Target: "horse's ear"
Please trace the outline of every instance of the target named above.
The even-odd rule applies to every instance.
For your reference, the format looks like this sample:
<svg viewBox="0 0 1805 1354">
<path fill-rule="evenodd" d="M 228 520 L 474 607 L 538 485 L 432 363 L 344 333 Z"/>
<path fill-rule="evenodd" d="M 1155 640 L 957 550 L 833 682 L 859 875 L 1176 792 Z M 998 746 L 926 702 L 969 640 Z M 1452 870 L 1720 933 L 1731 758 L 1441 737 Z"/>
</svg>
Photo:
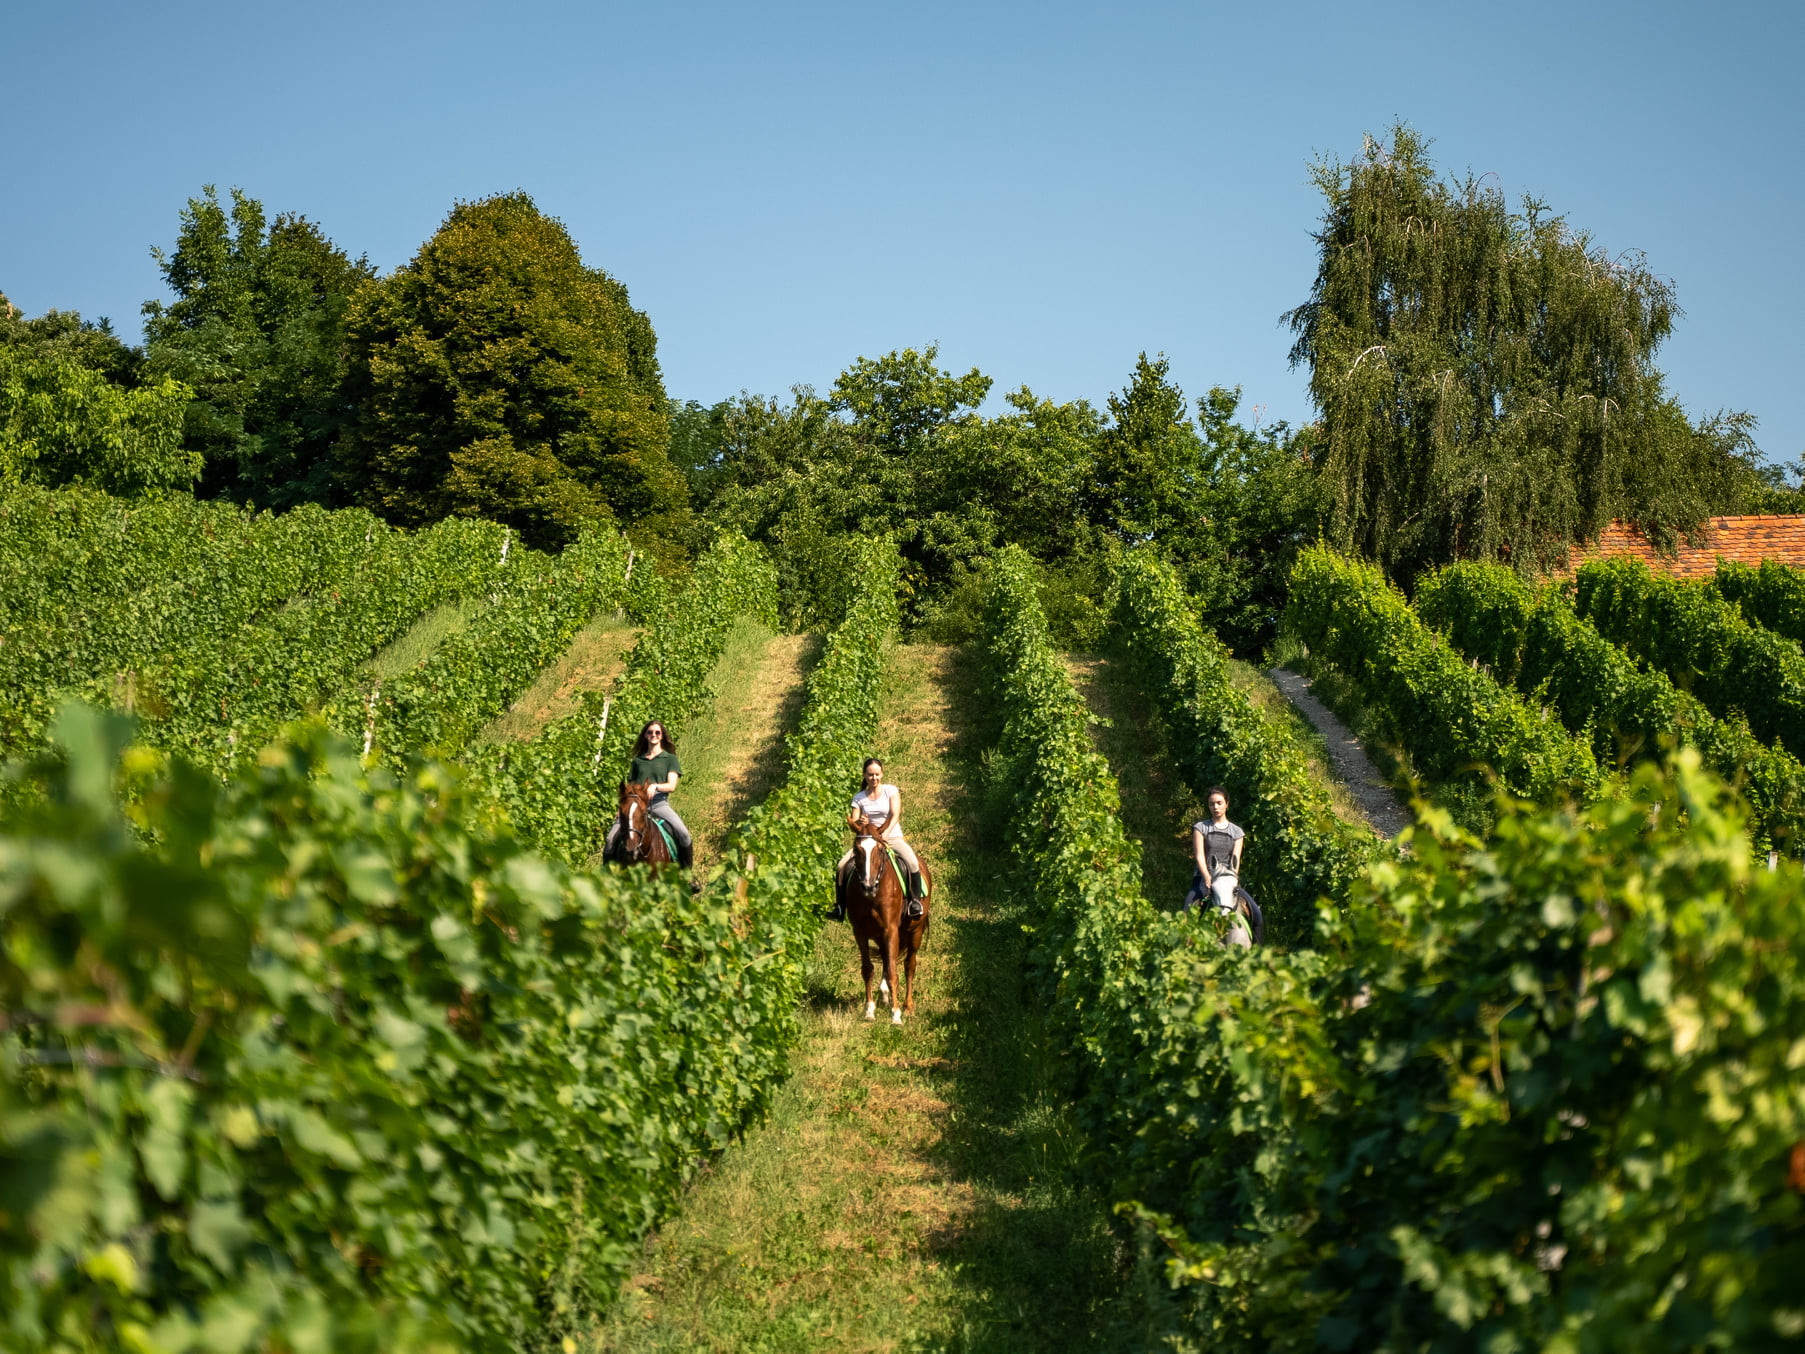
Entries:
<svg viewBox="0 0 1805 1354">
<path fill-rule="evenodd" d="M 619 782 L 619 793 L 624 795 L 627 792 L 628 782 L 624 779 Z"/>
</svg>

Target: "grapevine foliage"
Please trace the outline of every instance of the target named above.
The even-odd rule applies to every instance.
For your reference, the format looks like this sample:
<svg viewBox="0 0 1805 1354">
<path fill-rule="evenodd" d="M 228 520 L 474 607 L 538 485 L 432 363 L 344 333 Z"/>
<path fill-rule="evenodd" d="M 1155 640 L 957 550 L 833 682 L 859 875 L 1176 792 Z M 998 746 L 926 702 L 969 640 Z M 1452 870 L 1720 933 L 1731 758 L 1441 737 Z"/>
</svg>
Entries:
<svg viewBox="0 0 1805 1354">
<path fill-rule="evenodd" d="M 1243 881 L 1262 902 L 1272 943 L 1308 943 L 1319 896 L 1343 897 L 1354 874 L 1375 849 L 1369 835 L 1340 822 L 1331 809 L 1325 788 L 1309 774 L 1304 752 L 1281 724 L 1253 705 L 1231 680 L 1224 648 L 1200 623 L 1172 569 L 1150 552 L 1135 551 L 1123 558 L 1110 639 L 1152 708 L 1156 730 L 1184 785 L 1199 802 L 1209 786 L 1220 784 L 1229 792 L 1235 820 L 1251 834 Z"/>
<path fill-rule="evenodd" d="M 59 702 L 70 696 L 139 714 L 142 738 L 222 770 L 250 757 L 286 722 L 308 709 L 360 704 L 351 688 L 358 668 L 425 610 L 449 598 L 490 592 L 503 574 L 504 530 L 487 523 L 451 519 L 414 536 L 395 531 L 362 510 L 330 512 L 309 505 L 279 517 L 182 497 L 131 502 L 77 487 L 54 491 L 18 485 L 0 488 L 0 694 L 0 754 L 19 755 L 37 750 Z M 342 722 L 361 731 L 360 709 L 342 712 Z"/>
<path fill-rule="evenodd" d="M 1523 699 L 1463 660 L 1418 618 L 1405 599 L 1373 567 L 1316 546 L 1301 552 L 1293 572 L 1285 625 L 1308 645 L 1313 659 L 1325 661 L 1351 680 L 1366 705 L 1383 718 L 1393 739 L 1409 753 L 1418 771 L 1434 783 L 1469 781 L 1493 773 L 1510 793 L 1539 801 L 1595 793 L 1600 787 L 1599 769 L 1590 749 L 1543 712 L 1539 716 Z"/>
<path fill-rule="evenodd" d="M 1787 748 L 1763 746 L 1737 712 L 1718 720 L 1697 698 L 1679 690 L 1662 672 L 1644 668 L 1575 613 L 1565 594 L 1551 586 L 1534 592 L 1512 568 L 1488 563 L 1461 562 L 1419 580 L 1416 606 L 1425 623 L 1445 633 L 1453 646 L 1530 700 L 1547 703 L 1571 732 L 1588 736 L 1601 764 L 1654 757 L 1677 741 L 1697 748 L 1706 767 L 1744 790 L 1764 841 L 1784 849 L 1805 839 L 1805 768 Z"/>
<path fill-rule="evenodd" d="M 586 692 L 580 711 L 549 726 L 528 742 L 467 747 L 460 760 L 472 769 L 491 798 L 505 808 L 515 828 L 541 849 L 572 864 L 582 864 L 599 844 L 596 832 L 613 817 L 616 783 L 626 775 L 635 739 L 646 720 L 660 718 L 676 737 L 711 697 L 705 680 L 719 659 L 736 617 L 748 616 L 775 627 L 777 607 L 776 572 L 762 550 L 736 535 L 723 534 L 698 563 L 689 584 L 679 592 L 654 575 L 635 600 L 650 620 L 608 697 Z"/>
<path fill-rule="evenodd" d="M 1797 642 L 1748 621 L 1711 583 L 1694 584 L 1652 575 L 1642 561 L 1621 557 L 1586 563 L 1577 573 L 1576 610 L 1606 637 L 1689 691 L 1720 717 L 1742 713 L 1756 737 L 1784 745 L 1796 757 L 1805 757 L 1805 657 Z"/>
<path fill-rule="evenodd" d="M 1805 1323 L 1793 1278 L 1805 1263 L 1805 1211 L 1798 1145 L 1805 1136 L 1805 1088 L 1796 1075 L 1805 1027 L 1805 968 L 1794 940 L 1805 920 L 1805 890 L 1796 868 L 1755 869 L 1737 803 L 1688 751 L 1633 772 L 1623 792 L 1577 813 L 1502 798 L 1494 838 L 1481 844 L 1429 809 L 1415 828 L 1412 857 L 1375 863 L 1354 883 L 1345 912 L 1322 910 L 1317 951 L 1223 951 L 1196 923 L 1160 917 L 1139 897 L 1135 858 L 1118 825 L 1115 785 L 1085 737 L 1085 711 L 1050 645 L 1026 559 L 1005 555 L 991 582 L 986 646 L 1003 726 L 996 764 L 1010 803 L 1010 837 L 1041 913 L 1035 928 L 1103 1185 L 1173 1248 L 1168 1270 L 1199 1344 L 1227 1350 L 1678 1350 L 1792 1347 Z"/>
<path fill-rule="evenodd" d="M 1805 644 L 1805 571 L 1776 560 L 1765 560 L 1757 567 L 1719 559 L 1715 581 L 1721 595 L 1738 606 L 1746 619 L 1797 643 Z"/>
<path fill-rule="evenodd" d="M 494 788 L 435 761 L 370 761 L 317 725 L 301 727 L 228 784 L 140 743 L 123 750 L 128 723 L 70 705 L 56 731 L 60 754 L 30 774 L 43 788 L 14 807 L 0 841 L 0 1309 L 9 1348 L 506 1350 L 607 1303 L 647 1227 L 673 1207 L 699 1155 L 720 1149 L 766 1107 L 798 1034 L 796 1003 L 846 798 L 875 730 L 882 644 L 895 626 L 895 548 L 882 545 L 859 572 L 863 588 L 815 669 L 786 784 L 740 830 L 732 872 L 699 898 L 642 870 L 586 875 L 532 850 L 487 809 Z M 722 607 L 770 608 L 769 566 L 745 543 L 725 540 L 699 572 L 719 593 L 693 588 L 648 633 L 635 687 L 662 701 L 697 689 L 715 654 Z"/>
</svg>

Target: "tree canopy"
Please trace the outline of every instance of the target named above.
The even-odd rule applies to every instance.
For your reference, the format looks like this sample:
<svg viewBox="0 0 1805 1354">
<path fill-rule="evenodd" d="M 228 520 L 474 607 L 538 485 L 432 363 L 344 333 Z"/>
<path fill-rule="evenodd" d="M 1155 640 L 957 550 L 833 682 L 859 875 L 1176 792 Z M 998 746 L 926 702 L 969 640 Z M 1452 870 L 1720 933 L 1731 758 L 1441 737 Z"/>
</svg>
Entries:
<svg viewBox="0 0 1805 1354">
<path fill-rule="evenodd" d="M 183 413 L 192 393 L 179 382 L 167 379 L 131 389 L 112 383 L 105 374 L 58 355 L 34 356 L 21 347 L 0 344 L 0 481 L 25 481 L 54 486 L 81 482 L 120 496 L 190 489 L 200 472 L 200 457 L 183 446 Z"/>
<path fill-rule="evenodd" d="M 376 274 L 366 259 L 353 260 L 304 217 L 284 213 L 268 224 L 262 204 L 234 187 L 229 214 L 210 184 L 186 205 L 173 251 L 152 251 L 175 301 L 144 304 L 149 370 L 181 379 L 197 393 L 185 417 L 185 443 L 205 462 L 199 493 L 282 508 L 309 501 L 334 502 L 331 451 L 351 412 L 344 398 L 344 320 L 351 296 Z"/>
<path fill-rule="evenodd" d="M 1749 417 L 1728 414 L 1694 424 L 1669 396 L 1652 358 L 1678 314 L 1672 288 L 1635 253 L 1614 256 L 1531 197 L 1512 213 L 1498 188 L 1472 177 L 1457 181 L 1438 178 L 1424 139 L 1402 124 L 1350 164 L 1324 159 L 1314 173 L 1327 204 L 1317 238 L 1319 265 L 1309 299 L 1286 317 L 1296 336 L 1291 361 L 1310 367 L 1310 392 L 1323 417 L 1318 466 L 1327 488 L 1329 532 L 1338 546 L 1370 555 L 1399 577 L 1457 557 L 1501 557 L 1528 571 L 1558 563 L 1571 543 L 1594 537 L 1615 517 L 1640 523 L 1658 539 L 1698 527 L 1709 513 L 1733 510 L 1754 486 Z"/>
<path fill-rule="evenodd" d="M 350 370 L 346 390 L 356 415 L 336 451 L 343 482 L 353 499 L 401 525 L 421 525 L 451 515 L 478 516 L 511 524 L 536 546 L 558 546 L 588 522 L 612 518 L 658 530 L 685 514 L 689 487 L 668 456 L 670 417 L 650 321 L 631 306 L 625 286 L 598 269 L 586 267 L 564 225 L 542 213 L 524 193 L 459 204 L 410 263 L 358 293 L 346 322 Z"/>
</svg>

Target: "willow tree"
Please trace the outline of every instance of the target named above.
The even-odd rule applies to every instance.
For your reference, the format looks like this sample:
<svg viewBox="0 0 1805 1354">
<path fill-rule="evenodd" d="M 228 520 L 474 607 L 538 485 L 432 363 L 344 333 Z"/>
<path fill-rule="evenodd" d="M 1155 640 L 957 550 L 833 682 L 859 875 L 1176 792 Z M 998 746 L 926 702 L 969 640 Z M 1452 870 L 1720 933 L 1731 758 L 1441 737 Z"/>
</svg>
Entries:
<svg viewBox="0 0 1805 1354">
<path fill-rule="evenodd" d="M 1634 253 L 1614 257 L 1532 197 L 1513 213 L 1498 188 L 1479 179 L 1443 180 L 1435 171 L 1424 140 L 1400 124 L 1386 146 L 1371 139 L 1353 164 L 1324 159 L 1313 174 L 1328 203 L 1318 232 L 1319 266 L 1310 299 L 1285 317 L 1296 336 L 1291 363 L 1308 366 L 1322 426 L 1316 454 L 1335 544 L 1376 558 L 1397 578 L 1454 558 L 1505 558 L 1527 573 L 1561 562 L 1570 544 L 1593 538 L 1614 518 L 1634 521 L 1663 543 L 1700 526 L 1709 513 L 1734 509 L 1753 485 L 1751 418 L 1731 413 L 1694 424 L 1667 394 L 1653 358 L 1678 314 L 1671 285 Z"/>
</svg>

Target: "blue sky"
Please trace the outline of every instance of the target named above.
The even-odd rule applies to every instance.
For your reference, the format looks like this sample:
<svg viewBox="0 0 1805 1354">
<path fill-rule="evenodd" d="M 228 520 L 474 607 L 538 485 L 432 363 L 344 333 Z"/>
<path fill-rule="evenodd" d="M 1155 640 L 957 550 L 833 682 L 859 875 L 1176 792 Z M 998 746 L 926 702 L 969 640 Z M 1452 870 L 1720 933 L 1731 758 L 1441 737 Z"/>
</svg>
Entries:
<svg viewBox="0 0 1805 1354">
<path fill-rule="evenodd" d="M 670 393 L 701 400 L 829 383 L 854 357 L 939 341 L 943 363 L 1058 398 L 1101 399 L 1122 385 L 1138 351 L 1165 351 L 1187 391 L 1239 384 L 1266 419 L 1311 415 L 1278 315 L 1307 295 L 1318 201 L 1306 175 L 1315 154 L 1349 155 L 1400 116 L 1431 137 L 1443 168 L 1493 175 L 1511 196 L 1531 190 L 1614 252 L 1637 248 L 1676 285 L 1685 314 L 1661 358 L 1672 389 L 1694 413 L 1744 407 L 1760 417 L 1759 445 L 1777 461 L 1805 452 L 1805 277 L 1797 245 L 1805 209 L 1805 4 L 742 5 L 81 3 L 10 2 L 0 14 L 6 105 L 0 156 L 0 290 L 33 315 L 51 306 L 107 316 L 136 340 L 139 303 L 162 292 L 149 247 L 173 240 L 179 208 L 203 183 L 242 187 L 273 211 L 301 211 L 385 270 L 408 260 L 455 200 L 524 187 L 651 313 Z"/>
</svg>

